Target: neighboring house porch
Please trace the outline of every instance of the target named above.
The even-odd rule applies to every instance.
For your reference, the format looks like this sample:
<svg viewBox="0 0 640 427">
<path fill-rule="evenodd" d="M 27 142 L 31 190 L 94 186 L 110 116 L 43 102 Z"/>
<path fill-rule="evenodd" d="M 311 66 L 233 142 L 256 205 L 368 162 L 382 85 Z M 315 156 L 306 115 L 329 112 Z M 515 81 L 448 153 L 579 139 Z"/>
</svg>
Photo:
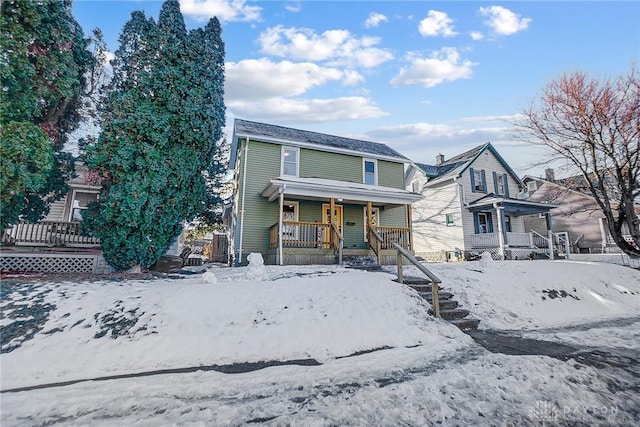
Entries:
<svg viewBox="0 0 640 427">
<path fill-rule="evenodd" d="M 555 206 L 544 203 L 539 203 L 523 200 L 504 197 L 498 197 L 491 194 L 468 204 L 468 210 L 473 214 L 474 228 L 474 234 L 468 234 L 465 238 L 468 252 L 480 252 L 489 251 L 496 259 L 524 259 L 542 256 L 554 258 L 554 252 L 558 252 L 557 244 L 562 242 L 562 236 L 558 243 L 558 237 L 549 232 L 552 228 L 552 219 L 550 211 Z M 535 232 L 523 232 L 523 218 L 533 216 L 544 218 L 547 232 L 543 234 Z M 560 252 L 564 254 L 564 249 L 560 247 Z"/>
</svg>

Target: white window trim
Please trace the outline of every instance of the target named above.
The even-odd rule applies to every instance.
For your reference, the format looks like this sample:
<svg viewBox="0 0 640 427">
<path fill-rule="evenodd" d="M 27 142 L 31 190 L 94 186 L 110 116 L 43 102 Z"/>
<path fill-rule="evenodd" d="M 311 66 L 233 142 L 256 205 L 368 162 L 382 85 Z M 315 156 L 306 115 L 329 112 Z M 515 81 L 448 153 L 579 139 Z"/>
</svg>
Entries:
<svg viewBox="0 0 640 427">
<path fill-rule="evenodd" d="M 95 194 L 97 195 L 96 199 L 99 199 L 99 191 L 92 190 L 74 189 L 73 189 L 71 201 L 71 205 L 69 209 L 69 217 L 68 221 L 71 222 L 75 221 L 73 218 L 74 211 L 75 207 L 74 208 L 74 203 L 76 200 L 76 195 L 79 193 L 91 194 Z M 83 208 L 79 207 L 76 209 L 79 209 L 83 211 L 87 209 L 87 207 Z"/>
<path fill-rule="evenodd" d="M 505 195 L 506 193 L 505 188 L 505 184 L 504 175 L 502 174 L 497 174 L 496 177 L 496 182 L 497 186 L 496 191 L 497 195 Z"/>
<path fill-rule="evenodd" d="M 293 176 L 291 175 L 285 175 L 284 171 L 286 170 L 284 168 L 285 150 L 291 150 L 296 152 L 296 166 L 295 177 L 299 177 L 300 157 L 300 150 L 298 147 L 288 146 L 283 145 L 281 149 L 281 171 L 280 175 L 283 176 Z"/>
<path fill-rule="evenodd" d="M 485 183 L 482 178 L 482 170 L 478 169 L 474 169 L 474 190 L 475 192 L 479 192 L 486 193 Z"/>
<path fill-rule="evenodd" d="M 299 202 L 295 201 L 291 201 L 283 200 L 283 206 L 293 206 L 294 210 L 294 222 L 299 222 Z M 285 233 L 290 232 L 287 230 L 286 232 L 285 229 L 287 227 L 291 227 L 290 237 L 296 240 L 299 238 L 299 226 L 291 226 L 283 225 L 283 239 Z"/>
<path fill-rule="evenodd" d="M 363 205 L 363 224 L 364 242 L 367 242 L 367 207 Z M 380 208 L 378 207 L 372 207 L 372 216 L 374 215 L 374 211 L 379 223 L 380 223 Z M 376 225 L 380 225 L 378 222 L 378 224 Z"/>
<path fill-rule="evenodd" d="M 374 165 L 374 184 L 368 184 L 378 186 L 378 164 L 377 159 L 366 158 L 362 158 L 362 170 L 363 172 L 362 177 L 363 183 L 366 183 L 366 170 L 365 168 L 366 162 L 372 162 Z"/>
<path fill-rule="evenodd" d="M 455 213 L 449 213 L 445 214 L 445 225 L 448 227 L 455 226 L 456 221 L 456 217 Z M 448 216 L 451 215 L 453 216 L 453 222 L 451 223 L 448 222 Z"/>
</svg>

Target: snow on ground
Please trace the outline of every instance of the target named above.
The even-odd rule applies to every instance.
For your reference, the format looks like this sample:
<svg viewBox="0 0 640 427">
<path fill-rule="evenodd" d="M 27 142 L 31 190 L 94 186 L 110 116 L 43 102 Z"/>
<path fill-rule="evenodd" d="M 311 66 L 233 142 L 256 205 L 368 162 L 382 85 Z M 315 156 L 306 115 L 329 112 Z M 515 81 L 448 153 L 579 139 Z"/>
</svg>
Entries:
<svg viewBox="0 0 640 427">
<path fill-rule="evenodd" d="M 279 360 L 316 359 L 319 366 L 276 366 L 237 375 L 208 371 L 82 382 L 47 389 L 2 393 L 0 405 L 2 426 L 63 424 L 68 425 L 243 425 L 249 422 L 264 422 L 269 425 L 532 425 L 634 425 L 640 416 L 637 378 L 620 377 L 570 360 L 566 362 L 541 356 L 510 356 L 489 353 L 452 325 L 426 315 L 428 306 L 415 292 L 392 281 L 393 274 L 364 272 L 332 266 L 279 267 L 267 266 L 262 282 L 246 268 L 212 268 L 215 278 L 198 275 L 147 281 L 60 283 L 2 283 L 2 352 L 0 356 L 1 390 L 48 383 L 173 368 Z M 554 333 L 557 340 L 595 339 L 600 347 L 629 340 L 626 350 L 638 351 L 637 319 L 640 305 L 640 271 L 620 266 L 585 262 L 514 261 L 482 262 L 427 265 L 487 329 L 518 330 L 522 333 Z M 610 326 L 623 317 L 628 319 L 623 327 L 577 329 L 574 324 L 607 321 Z M 419 273 L 406 266 L 405 275 Z"/>
<path fill-rule="evenodd" d="M 319 268 L 319 274 L 307 267 L 282 269 L 274 267 L 270 271 L 277 280 L 253 281 L 244 279 L 247 269 L 217 269 L 217 285 L 206 285 L 199 274 L 179 280 L 172 279 L 126 283 L 66 283 L 42 284 L 30 292 L 42 294 L 42 306 L 56 306 L 41 330 L 30 340 L 22 342 L 19 348 L 2 355 L 2 389 L 107 375 L 190 366 L 314 358 L 319 361 L 377 348 L 422 345 L 454 350 L 472 341 L 450 324 L 427 316 L 427 304 L 408 288 L 400 288 L 391 275 L 332 268 Z M 2 313 L 6 323 L 11 310 Z M 17 342 L 13 341 L 2 346 L 8 349 Z M 24 301 L 29 300 L 31 293 L 20 297 Z"/>
<path fill-rule="evenodd" d="M 481 320 L 480 329 L 511 330 L 534 329 L 557 327 L 616 318 L 633 317 L 640 315 L 640 271 L 614 264 L 582 261 L 510 261 L 502 262 L 482 260 L 481 261 L 427 265 L 442 281 L 442 288 L 453 293 L 462 306 L 470 310 L 476 318 Z M 419 276 L 417 268 L 408 265 L 404 274 Z M 396 268 L 387 267 L 388 272 Z"/>
</svg>

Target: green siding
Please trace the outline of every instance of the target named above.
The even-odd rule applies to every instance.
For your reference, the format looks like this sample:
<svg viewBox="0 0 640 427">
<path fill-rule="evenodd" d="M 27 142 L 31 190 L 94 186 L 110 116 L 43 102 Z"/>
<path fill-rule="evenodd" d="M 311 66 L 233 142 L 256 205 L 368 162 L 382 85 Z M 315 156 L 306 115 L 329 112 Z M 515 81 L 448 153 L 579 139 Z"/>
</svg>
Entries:
<svg viewBox="0 0 640 427">
<path fill-rule="evenodd" d="M 404 165 L 401 163 L 397 163 L 386 161 L 378 160 L 378 185 L 381 186 L 404 189 Z"/>
<path fill-rule="evenodd" d="M 386 207 L 380 212 L 380 217 L 381 226 L 403 227 L 407 227 L 406 214 L 406 207 L 404 206 L 392 207 L 394 208 Z"/>
<path fill-rule="evenodd" d="M 242 253 L 242 263 L 246 262 L 246 256 L 252 252 L 260 252 L 267 259 L 270 227 L 278 222 L 278 203 L 269 201 L 261 195 L 269 180 L 280 176 L 281 152 L 281 145 L 250 140 L 249 142 L 247 178 Z M 363 179 L 363 157 L 300 148 L 300 177 L 312 177 L 361 183 Z M 345 240 L 345 249 L 363 249 L 367 247 L 364 241 L 364 224 L 363 205 L 343 205 L 343 233 Z M 378 185 L 396 188 L 404 188 L 404 164 L 378 160 Z M 243 147 L 246 142 L 241 139 L 239 146 L 237 174 L 238 192 L 237 205 L 238 211 L 235 238 L 236 251 L 240 250 L 239 243 L 242 202 L 244 155 Z M 322 220 L 322 202 L 299 200 L 299 221 L 313 222 Z M 405 207 L 391 208 L 387 207 L 380 210 L 381 225 L 406 227 Z M 286 198 L 291 201 L 298 201 L 293 198 Z"/>
<path fill-rule="evenodd" d="M 362 158 L 354 156 L 342 154 L 325 152 L 307 149 L 300 149 L 300 167 L 299 169 L 300 177 L 308 177 L 328 179 L 356 182 L 362 182 Z"/>
<path fill-rule="evenodd" d="M 278 177 L 280 170 L 281 149 L 279 145 L 258 142 L 250 140 L 247 158 L 247 179 L 245 203 L 245 210 L 242 251 L 243 251 L 243 262 L 250 252 L 261 252 L 265 260 L 268 251 L 269 239 L 269 228 L 278 221 L 278 203 L 270 203 L 261 194 L 270 179 Z M 240 163 L 238 185 L 239 196 L 238 201 L 238 208 L 242 210 L 242 198 L 244 158 L 239 157 Z M 242 212 L 238 210 L 238 238 L 235 246 L 239 250 L 239 239 L 241 218 Z M 243 150 L 240 156 L 244 156 Z"/>
</svg>

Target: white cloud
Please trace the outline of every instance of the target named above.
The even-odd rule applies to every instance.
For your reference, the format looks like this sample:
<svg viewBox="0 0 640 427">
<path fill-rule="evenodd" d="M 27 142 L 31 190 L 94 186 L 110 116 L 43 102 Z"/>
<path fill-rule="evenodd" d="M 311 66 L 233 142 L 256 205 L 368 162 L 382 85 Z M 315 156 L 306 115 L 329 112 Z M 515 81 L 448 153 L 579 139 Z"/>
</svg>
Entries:
<svg viewBox="0 0 640 427">
<path fill-rule="evenodd" d="M 419 32 L 424 36 L 436 36 L 440 35 L 444 37 L 449 37 L 454 36 L 458 33 L 454 32 L 453 21 L 446 13 L 434 10 L 430 10 L 427 17 L 420 22 L 419 27 Z"/>
<path fill-rule="evenodd" d="M 470 78 L 472 74 L 472 67 L 477 65 L 468 60 L 462 61 L 459 53 L 456 48 L 446 47 L 438 51 L 434 51 L 429 58 L 422 58 L 413 53 L 409 53 L 408 58 L 410 65 L 402 68 L 396 76 L 389 82 L 394 86 L 406 86 L 419 85 L 426 88 L 430 88 L 447 81 L 453 81 L 465 78 Z"/>
<path fill-rule="evenodd" d="M 301 28 L 285 28 L 281 25 L 267 29 L 260 35 L 258 41 L 264 54 L 307 61 L 325 61 L 332 65 L 339 65 L 370 68 L 392 59 L 393 56 L 390 51 L 374 47 L 380 42 L 380 38 L 372 37 L 355 38 L 348 30 L 329 30 L 319 35 L 309 29 Z"/>
<path fill-rule="evenodd" d="M 470 36 L 472 39 L 473 40 L 481 40 L 485 37 L 484 36 L 481 32 L 473 31 L 474 32 L 470 32 Z"/>
<path fill-rule="evenodd" d="M 481 7 L 478 13 L 489 18 L 484 21 L 484 24 L 491 28 L 497 35 L 511 35 L 528 28 L 528 24 L 533 20 L 529 18 L 522 18 L 517 14 L 506 8 L 499 6 L 492 6 L 488 7 Z"/>
<path fill-rule="evenodd" d="M 388 114 L 375 105 L 372 100 L 362 97 L 343 97 L 331 99 L 289 99 L 276 97 L 254 102 L 249 100 L 245 101 L 225 101 L 226 105 L 237 115 L 259 120 L 281 123 L 305 123 L 380 118 Z"/>
<path fill-rule="evenodd" d="M 298 2 L 294 3 L 293 3 L 285 5 L 285 9 L 293 13 L 296 13 L 301 11 L 302 9 L 302 5 Z"/>
<path fill-rule="evenodd" d="M 192 17 L 193 19 L 205 21 L 215 16 L 221 21 L 255 21 L 260 20 L 262 8 L 258 6 L 251 6 L 247 4 L 245 0 L 180 0 L 181 7 L 181 11 L 184 15 Z"/>
<path fill-rule="evenodd" d="M 450 158 L 474 147 L 490 141 L 494 146 L 504 146 L 512 143 L 512 128 L 506 124 L 502 126 L 469 126 L 465 124 L 467 120 L 463 119 L 458 122 L 447 124 L 437 124 L 421 122 L 382 127 L 366 132 L 366 137 L 376 141 L 383 141 L 390 145 L 415 162 L 431 164 L 435 164 L 435 155 L 441 153 Z"/>
<path fill-rule="evenodd" d="M 301 95 L 313 88 L 334 81 L 341 82 L 345 85 L 353 84 L 362 80 L 362 76 L 353 71 L 345 71 L 334 68 L 321 67 L 315 64 L 307 62 L 303 63 L 295 63 L 287 61 L 275 62 L 265 58 L 243 60 L 236 63 L 232 62 L 225 63 L 225 97 L 231 100 L 260 99 Z"/>
<path fill-rule="evenodd" d="M 380 23 L 384 22 L 388 22 L 388 18 L 384 15 L 376 12 L 372 12 L 369 16 L 365 22 L 365 27 L 368 28 L 374 27 L 378 27 Z"/>
</svg>

